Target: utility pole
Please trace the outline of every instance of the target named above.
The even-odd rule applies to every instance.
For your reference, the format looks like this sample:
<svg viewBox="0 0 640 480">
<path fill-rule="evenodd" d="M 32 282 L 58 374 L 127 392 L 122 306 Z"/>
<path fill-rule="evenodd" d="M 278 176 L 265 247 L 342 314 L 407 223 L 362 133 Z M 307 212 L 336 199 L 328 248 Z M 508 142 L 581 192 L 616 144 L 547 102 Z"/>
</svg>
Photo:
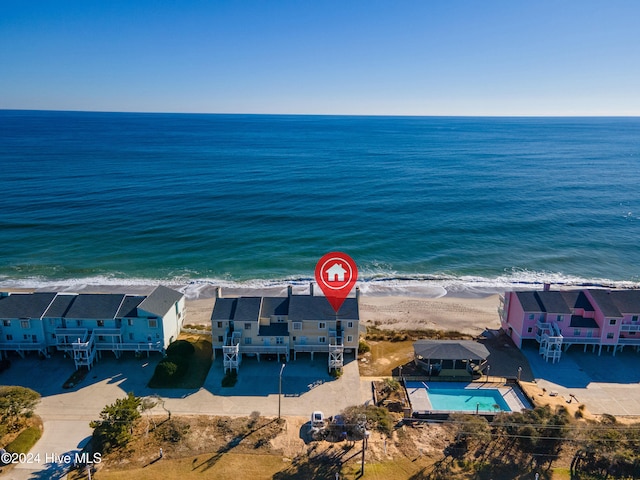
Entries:
<svg viewBox="0 0 640 480">
<path fill-rule="evenodd" d="M 282 375 L 286 364 L 282 364 L 281 369 L 279 375 L 279 387 L 278 408 L 278 420 L 282 419 L 281 418 L 281 404 L 282 384 Z"/>
</svg>

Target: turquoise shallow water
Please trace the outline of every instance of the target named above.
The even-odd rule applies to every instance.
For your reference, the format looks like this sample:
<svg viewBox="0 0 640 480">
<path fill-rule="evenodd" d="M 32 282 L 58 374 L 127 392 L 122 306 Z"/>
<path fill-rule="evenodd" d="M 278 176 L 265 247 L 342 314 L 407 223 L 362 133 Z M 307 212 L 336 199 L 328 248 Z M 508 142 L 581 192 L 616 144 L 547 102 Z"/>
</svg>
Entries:
<svg viewBox="0 0 640 480">
<path fill-rule="evenodd" d="M 362 290 L 373 293 L 441 294 L 445 291 L 471 294 L 539 284 L 543 281 L 570 284 L 640 285 L 640 118 L 454 118 L 140 114 L 0 111 L 0 286 L 43 286 L 54 284 L 177 282 L 199 288 L 212 284 L 255 287 L 305 283 L 312 278 L 316 261 L 327 251 L 344 250 L 358 263 Z"/>
</svg>

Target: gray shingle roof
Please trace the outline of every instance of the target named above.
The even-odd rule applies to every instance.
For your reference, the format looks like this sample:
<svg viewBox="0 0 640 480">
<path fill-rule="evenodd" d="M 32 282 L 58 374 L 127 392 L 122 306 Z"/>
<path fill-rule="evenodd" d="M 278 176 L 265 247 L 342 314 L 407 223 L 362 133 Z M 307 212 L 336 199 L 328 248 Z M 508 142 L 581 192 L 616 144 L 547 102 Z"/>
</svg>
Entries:
<svg viewBox="0 0 640 480">
<path fill-rule="evenodd" d="M 605 316 L 612 317 L 622 317 L 622 314 L 614 302 L 610 291 L 602 290 L 589 290 L 589 292 L 596 303 Z"/>
<path fill-rule="evenodd" d="M 592 318 L 586 318 L 582 316 L 574 315 L 571 318 L 570 324 L 569 326 L 573 328 L 590 328 L 595 329 L 600 328 L 596 321 Z"/>
<path fill-rule="evenodd" d="M 178 291 L 162 286 L 157 286 L 151 293 L 151 294 L 137 307 L 147 312 L 160 316 L 166 315 L 169 310 L 173 308 L 174 304 L 182 299 L 184 295 Z"/>
<path fill-rule="evenodd" d="M 42 317 L 49 306 L 56 296 L 56 293 L 29 293 L 25 294 L 13 294 L 0 299 L 0 318 L 5 318 L 9 319 L 18 318 L 38 318 Z"/>
<path fill-rule="evenodd" d="M 262 306 L 260 316 L 261 317 L 267 318 L 273 315 L 282 316 L 288 315 L 289 309 L 289 297 L 264 297 L 262 302 Z"/>
<path fill-rule="evenodd" d="M 565 300 L 568 305 L 574 308 L 581 309 L 592 312 L 595 311 L 589 300 L 586 296 L 583 291 L 573 290 L 569 291 L 562 291 L 561 293 Z"/>
<path fill-rule="evenodd" d="M 64 316 L 67 318 L 78 319 L 108 319 L 115 318 L 125 297 L 125 294 L 80 294 L 75 299 Z"/>
<path fill-rule="evenodd" d="M 239 297 L 234 317 L 235 321 L 243 322 L 258 321 L 262 299 L 261 297 Z"/>
<path fill-rule="evenodd" d="M 235 312 L 237 305 L 237 298 L 216 298 L 214 306 L 212 313 L 211 319 L 219 321 L 224 320 L 231 320 L 234 318 Z"/>
<path fill-rule="evenodd" d="M 131 296 L 127 295 L 124 300 L 119 310 L 116 315 L 119 318 L 128 318 L 137 317 L 137 308 L 145 298 L 144 296 Z"/>
<path fill-rule="evenodd" d="M 534 291 L 518 291 L 520 292 L 515 292 L 525 312 L 544 312 L 542 305 L 540 305 L 539 300 Z"/>
<path fill-rule="evenodd" d="M 344 302 L 337 314 L 324 296 L 294 295 L 290 297 L 289 310 L 289 320 L 294 321 L 312 320 L 329 321 L 338 319 L 342 320 L 347 319 L 359 320 L 359 312 L 358 303 L 356 298 L 347 298 Z"/>
<path fill-rule="evenodd" d="M 415 354 L 427 359 L 450 360 L 461 360 L 465 359 L 478 360 L 485 360 L 490 354 L 486 347 L 479 343 L 468 340 L 455 341 L 457 340 L 419 340 L 414 343 L 414 350 Z"/>
<path fill-rule="evenodd" d="M 70 307 L 77 297 L 77 294 L 58 294 L 53 301 L 45 313 L 44 317 L 53 318 L 63 318 Z"/>
<path fill-rule="evenodd" d="M 288 323 L 275 323 L 268 325 L 260 325 L 258 336 L 273 336 L 275 337 L 280 336 L 288 336 L 289 334 L 288 327 Z"/>
<path fill-rule="evenodd" d="M 571 308 L 567 303 L 561 292 L 555 291 L 544 291 L 540 292 L 535 292 L 545 312 L 555 314 L 571 314 Z"/>
<path fill-rule="evenodd" d="M 620 312 L 626 314 L 640 314 L 640 290 L 626 290 L 622 291 L 611 291 L 611 297 Z"/>
</svg>

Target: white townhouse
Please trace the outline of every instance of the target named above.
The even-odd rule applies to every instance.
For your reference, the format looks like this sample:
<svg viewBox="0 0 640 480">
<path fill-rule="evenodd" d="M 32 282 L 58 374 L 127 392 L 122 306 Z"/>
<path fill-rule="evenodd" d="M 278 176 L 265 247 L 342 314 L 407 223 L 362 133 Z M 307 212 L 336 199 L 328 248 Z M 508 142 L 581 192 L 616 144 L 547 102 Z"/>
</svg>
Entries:
<svg viewBox="0 0 640 480">
<path fill-rule="evenodd" d="M 357 289 L 355 298 L 347 298 L 337 313 L 333 309 L 325 297 L 311 295 L 293 295 L 290 287 L 288 297 L 258 297 L 216 298 L 211 318 L 213 351 L 215 356 L 217 351 L 223 353 L 223 365 L 226 370 L 238 370 L 243 355 L 257 356 L 259 361 L 262 355 L 282 355 L 289 361 L 292 352 L 295 361 L 299 353 L 310 353 L 312 360 L 315 353 L 328 353 L 328 370 L 341 369 L 344 363 L 344 353 L 355 352 L 356 358 L 359 339 L 359 293 Z"/>
<path fill-rule="evenodd" d="M 74 358 L 76 368 L 83 366 L 91 367 L 102 351 L 112 351 L 117 357 L 124 351 L 145 352 L 156 351 L 161 352 L 178 337 L 185 315 L 185 301 L 183 293 L 159 285 L 148 295 L 108 294 L 30 293 L 3 294 L 0 298 L 0 355 L 11 350 L 22 356 L 29 351 L 36 351 L 46 356 L 54 349 L 66 352 Z"/>
</svg>

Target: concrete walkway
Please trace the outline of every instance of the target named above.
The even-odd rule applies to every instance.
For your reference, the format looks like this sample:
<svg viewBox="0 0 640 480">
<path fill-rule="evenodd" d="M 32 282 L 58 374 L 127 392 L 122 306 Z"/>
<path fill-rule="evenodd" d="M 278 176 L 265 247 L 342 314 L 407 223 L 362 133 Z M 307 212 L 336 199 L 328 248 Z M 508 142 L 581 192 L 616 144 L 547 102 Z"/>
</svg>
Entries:
<svg viewBox="0 0 640 480">
<path fill-rule="evenodd" d="M 146 387 L 161 356 L 139 359 L 128 357 L 117 360 L 107 355 L 95 366 L 78 386 L 67 391 L 61 387 L 74 370 L 72 361 L 58 356 L 45 360 L 30 357 L 13 361 L 11 368 L 0 375 L 0 383 L 4 385 L 21 385 L 41 392 L 42 398 L 36 412 L 44 421 L 44 434 L 32 450 L 33 455 L 40 454 L 38 464 L 18 465 L 10 472 L 0 477 L 14 480 L 61 478 L 70 465 L 65 463 L 65 456 L 80 452 L 91 436 L 90 421 L 98 419 L 100 411 L 107 405 L 131 392 L 139 396 L 158 396 L 161 400 L 151 413 L 166 416 L 166 409 L 177 415 L 248 415 L 256 411 L 265 416 L 276 416 L 278 412 L 280 363 L 245 358 L 241 366 L 237 384 L 232 388 L 222 388 L 223 367 L 220 359 L 215 361 L 202 388 L 195 390 L 153 390 Z M 321 410 L 328 416 L 338 413 L 346 407 L 371 401 L 371 388 L 370 381 L 360 379 L 356 360 L 345 364 L 343 376 L 336 380 L 328 375 L 326 357 L 316 356 L 314 362 L 302 357 L 286 364 L 282 377 L 281 415 L 286 416 L 310 416 L 313 410 Z"/>
</svg>

